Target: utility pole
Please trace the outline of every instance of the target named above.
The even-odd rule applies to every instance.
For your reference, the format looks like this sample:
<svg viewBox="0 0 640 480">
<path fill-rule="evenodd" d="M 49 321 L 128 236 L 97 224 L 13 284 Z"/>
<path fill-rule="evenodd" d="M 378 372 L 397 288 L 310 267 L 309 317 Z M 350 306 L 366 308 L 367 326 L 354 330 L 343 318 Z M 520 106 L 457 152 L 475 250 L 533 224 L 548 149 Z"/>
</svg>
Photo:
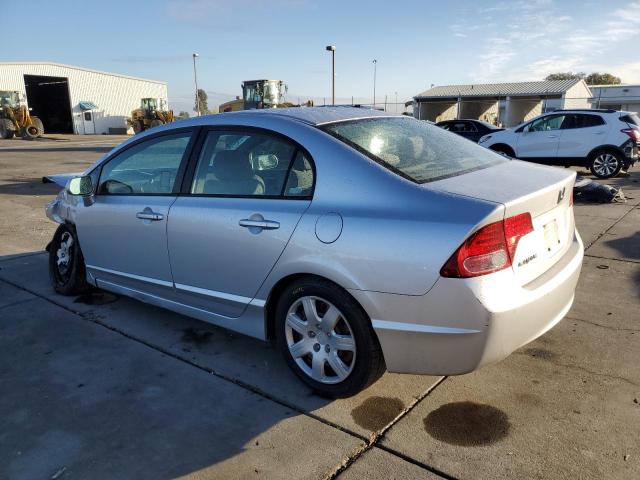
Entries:
<svg viewBox="0 0 640 480">
<path fill-rule="evenodd" d="M 335 105 L 335 58 L 336 46 L 334 45 L 325 46 L 327 51 L 331 51 L 332 55 L 332 105 Z"/>
<path fill-rule="evenodd" d="M 398 108 L 398 93 L 396 90 L 395 95 L 395 111 L 397 114 Z"/>
<path fill-rule="evenodd" d="M 375 58 L 373 61 L 374 68 L 373 87 L 373 107 L 375 110 L 376 100 L 376 81 L 377 65 L 377 61 Z"/>
<path fill-rule="evenodd" d="M 193 53 L 192 55 L 193 59 L 194 77 L 195 89 L 196 101 L 197 113 L 199 117 L 201 114 L 200 103 L 198 87 L 197 81 L 196 62 L 196 58 L 200 55 L 197 53 Z"/>
</svg>

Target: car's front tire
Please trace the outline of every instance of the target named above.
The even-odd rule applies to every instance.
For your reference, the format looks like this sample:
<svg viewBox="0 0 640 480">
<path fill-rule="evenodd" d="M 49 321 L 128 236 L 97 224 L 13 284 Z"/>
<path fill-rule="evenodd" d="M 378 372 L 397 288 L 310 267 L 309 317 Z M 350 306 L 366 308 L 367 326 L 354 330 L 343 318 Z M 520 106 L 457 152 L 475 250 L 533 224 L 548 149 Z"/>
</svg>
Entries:
<svg viewBox="0 0 640 480">
<path fill-rule="evenodd" d="M 368 316 L 354 299 L 345 291 L 331 282 L 316 278 L 310 277 L 296 281 L 285 289 L 279 299 L 276 309 L 276 334 L 278 346 L 287 363 L 300 379 L 320 395 L 332 398 L 352 396 L 375 382 L 385 371 L 384 360 L 380 346 Z"/>
<path fill-rule="evenodd" d="M 74 228 L 70 225 L 63 224 L 59 226 L 55 233 L 52 241 L 48 247 L 49 255 L 49 273 L 52 286 L 56 292 L 65 295 L 77 295 L 86 292 L 90 287 L 86 280 L 86 269 L 83 256 L 78 242 L 76 233 Z"/>
<path fill-rule="evenodd" d="M 623 166 L 624 162 L 622 154 L 613 150 L 600 150 L 591 155 L 589 164 L 589 168 L 592 174 L 597 177 L 602 179 L 606 179 L 614 177 L 619 173 Z"/>
</svg>

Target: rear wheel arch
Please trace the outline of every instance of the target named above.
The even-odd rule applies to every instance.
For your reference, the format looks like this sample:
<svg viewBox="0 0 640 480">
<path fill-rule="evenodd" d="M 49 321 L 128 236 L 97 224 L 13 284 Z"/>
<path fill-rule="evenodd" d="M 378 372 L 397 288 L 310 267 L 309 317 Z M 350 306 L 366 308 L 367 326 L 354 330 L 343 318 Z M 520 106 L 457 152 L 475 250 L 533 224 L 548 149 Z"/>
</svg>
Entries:
<svg viewBox="0 0 640 480">
<path fill-rule="evenodd" d="M 592 149 L 588 154 L 586 158 L 590 163 L 594 156 L 599 153 L 608 151 L 616 153 L 621 155 L 625 155 L 623 151 L 620 147 L 613 145 L 601 145 Z"/>
<path fill-rule="evenodd" d="M 277 281 L 271 289 L 267 298 L 264 311 L 265 319 L 265 328 L 267 340 L 272 341 L 276 340 L 276 333 L 275 329 L 276 321 L 276 311 L 279 300 L 282 294 L 292 283 L 306 279 L 313 279 L 327 282 L 349 295 L 360 308 L 366 317 L 371 321 L 369 316 L 364 308 L 359 301 L 352 296 L 347 290 L 334 281 L 324 276 L 310 273 L 298 273 L 288 275 Z"/>
</svg>

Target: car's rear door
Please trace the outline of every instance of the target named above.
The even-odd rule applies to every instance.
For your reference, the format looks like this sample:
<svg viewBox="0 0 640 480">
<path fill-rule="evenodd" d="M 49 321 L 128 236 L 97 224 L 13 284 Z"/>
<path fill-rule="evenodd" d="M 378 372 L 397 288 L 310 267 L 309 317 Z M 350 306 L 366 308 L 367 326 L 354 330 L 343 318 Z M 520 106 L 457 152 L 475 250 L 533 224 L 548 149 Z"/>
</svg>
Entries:
<svg viewBox="0 0 640 480">
<path fill-rule="evenodd" d="M 604 121 L 601 116 L 593 114 L 581 114 L 570 114 L 566 116 L 561 128 L 557 155 L 560 163 L 571 165 L 577 159 L 584 159 L 596 147 L 603 144 L 606 138 L 609 126 Z"/>
<path fill-rule="evenodd" d="M 102 165 L 93 204 L 77 209 L 76 226 L 88 271 L 97 279 L 98 286 L 127 288 L 163 296 L 171 293 L 173 287 L 168 255 L 166 230 L 169 207 L 176 199 L 194 135 L 193 129 L 179 129 L 144 138 L 117 153 Z"/>
<path fill-rule="evenodd" d="M 244 127 L 240 129 L 213 128 L 202 132 L 185 181 L 182 194 L 171 207 L 168 228 L 168 242 L 171 266 L 178 302 L 219 315 L 234 318 L 240 316 L 254 296 L 283 251 L 303 213 L 309 206 L 313 191 L 314 175 L 310 157 L 301 147 L 290 140 L 272 132 Z"/>
<path fill-rule="evenodd" d="M 533 160 L 555 165 L 560 134 L 560 128 L 566 115 L 558 114 L 556 115 L 549 115 L 533 121 L 519 132 L 516 149 L 516 157 L 522 159 Z"/>
</svg>

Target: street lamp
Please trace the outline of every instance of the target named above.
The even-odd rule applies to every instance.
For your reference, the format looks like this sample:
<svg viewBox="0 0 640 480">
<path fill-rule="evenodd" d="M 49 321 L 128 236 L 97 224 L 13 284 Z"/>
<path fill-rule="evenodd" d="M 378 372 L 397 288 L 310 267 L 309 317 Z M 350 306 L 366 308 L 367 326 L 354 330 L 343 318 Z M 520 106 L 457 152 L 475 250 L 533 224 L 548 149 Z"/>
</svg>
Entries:
<svg viewBox="0 0 640 480">
<path fill-rule="evenodd" d="M 376 100 L 376 77 L 377 65 L 377 61 L 375 58 L 373 61 L 374 68 L 373 87 L 373 107 L 375 110 Z"/>
<path fill-rule="evenodd" d="M 335 105 L 335 56 L 336 46 L 334 45 L 328 45 L 330 46 L 326 46 L 326 50 L 332 52 L 332 105 Z"/>
<path fill-rule="evenodd" d="M 198 53 L 192 53 L 193 61 L 194 77 L 195 89 L 196 103 L 197 113 L 199 117 L 201 115 L 200 102 L 198 90 L 197 78 L 196 65 L 196 59 L 199 55 Z"/>
</svg>

